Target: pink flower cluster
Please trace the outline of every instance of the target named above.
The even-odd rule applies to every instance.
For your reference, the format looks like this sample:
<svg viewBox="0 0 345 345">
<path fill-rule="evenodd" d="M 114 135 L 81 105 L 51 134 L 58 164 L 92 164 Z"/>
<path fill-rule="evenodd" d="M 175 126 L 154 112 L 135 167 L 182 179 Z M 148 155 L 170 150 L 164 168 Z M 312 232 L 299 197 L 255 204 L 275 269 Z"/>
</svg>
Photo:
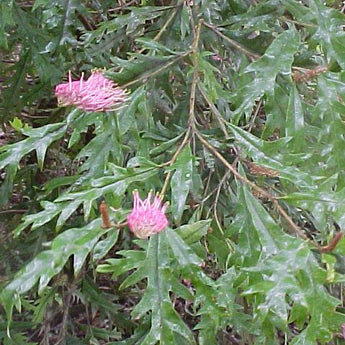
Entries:
<svg viewBox="0 0 345 345">
<path fill-rule="evenodd" d="M 138 191 L 134 191 L 133 194 L 134 199 L 132 212 L 127 216 L 128 225 L 130 229 L 138 238 L 145 239 L 154 234 L 163 231 L 168 225 L 168 221 L 165 212 L 168 205 L 166 202 L 163 206 L 162 204 L 162 200 L 157 194 L 154 198 L 153 202 L 151 203 L 152 195 L 151 191 L 145 200 L 141 200 Z"/>
<path fill-rule="evenodd" d="M 61 106 L 74 105 L 83 110 L 92 112 L 101 111 L 109 111 L 114 110 L 121 104 L 127 100 L 127 92 L 119 87 L 116 83 L 104 77 L 102 70 L 94 70 L 91 75 L 87 80 L 83 80 L 83 75 L 80 80 L 74 81 L 71 80 L 71 74 L 69 74 L 69 82 L 60 84 L 55 87 L 55 94 L 58 100 L 58 105 Z"/>
</svg>

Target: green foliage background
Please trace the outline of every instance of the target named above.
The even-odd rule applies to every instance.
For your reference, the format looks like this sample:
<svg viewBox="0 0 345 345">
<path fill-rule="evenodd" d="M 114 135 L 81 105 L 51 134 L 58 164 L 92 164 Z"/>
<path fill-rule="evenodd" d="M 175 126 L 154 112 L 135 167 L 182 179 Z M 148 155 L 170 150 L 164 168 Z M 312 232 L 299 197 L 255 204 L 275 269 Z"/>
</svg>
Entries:
<svg viewBox="0 0 345 345">
<path fill-rule="evenodd" d="M 345 321 L 343 296 L 345 240 L 341 239 L 334 250 L 323 250 L 339 230 L 345 228 L 345 105 L 345 56 L 344 9 L 340 1 L 303 0 L 137 1 L 107 1 L 47 0 L 23 1 L 3 0 L 0 5 L 1 87 L 0 210 L 0 342 L 6 344 L 267 344 L 344 344 L 341 326 Z M 128 104 L 117 112 L 88 113 L 72 108 L 58 108 L 53 90 L 71 71 L 75 80 L 95 68 L 104 68 L 106 76 L 131 92 Z M 137 240 L 122 223 L 131 209 L 134 188 L 144 197 L 152 190 L 164 193 L 169 205 L 170 228 L 146 240 Z M 102 200 L 106 200 L 114 227 L 103 228 L 98 207 Z"/>
</svg>

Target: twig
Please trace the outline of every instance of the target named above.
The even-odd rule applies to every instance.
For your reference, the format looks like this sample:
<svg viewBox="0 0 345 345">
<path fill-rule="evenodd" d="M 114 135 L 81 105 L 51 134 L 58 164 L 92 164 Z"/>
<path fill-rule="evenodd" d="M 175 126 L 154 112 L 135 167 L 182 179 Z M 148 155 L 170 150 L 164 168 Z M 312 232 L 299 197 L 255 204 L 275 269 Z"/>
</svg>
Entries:
<svg viewBox="0 0 345 345">
<path fill-rule="evenodd" d="M 341 231 L 337 233 L 330 242 L 329 245 L 320 247 L 319 250 L 319 252 L 324 253 L 328 253 L 333 251 L 343 236 L 343 232 Z"/>
<path fill-rule="evenodd" d="M 209 194 L 206 194 L 207 190 L 209 189 L 211 177 L 213 173 L 211 169 L 210 171 L 207 178 L 206 187 L 204 188 L 204 192 L 203 196 L 201 200 L 201 205 L 203 205 L 212 195 L 215 191 L 216 191 L 217 187 L 212 190 Z"/>
<path fill-rule="evenodd" d="M 13 213 L 25 213 L 28 211 L 24 209 L 8 209 L 10 210 L 6 210 L 0 211 L 0 214 Z"/>
<path fill-rule="evenodd" d="M 30 115 L 24 112 L 21 112 L 20 116 L 27 118 L 35 119 L 39 119 L 41 118 L 43 119 L 51 117 L 48 115 Z"/>
<path fill-rule="evenodd" d="M 223 185 L 229 174 L 229 171 L 227 171 L 224 175 L 222 179 L 219 183 L 217 187 L 217 189 L 215 199 L 213 205 L 214 216 L 219 229 L 222 235 L 224 235 L 224 232 L 220 223 L 217 212 L 217 206 L 221 190 Z"/>
<path fill-rule="evenodd" d="M 231 138 L 230 137 L 228 133 L 224 124 L 224 120 L 225 121 L 218 110 L 215 106 L 210 100 L 207 95 L 200 82 L 200 80 L 198 80 L 197 83 L 198 89 L 202 95 L 209 106 L 212 112 L 216 117 L 218 121 L 220 127 L 224 134 L 227 140 L 228 139 Z"/>
<path fill-rule="evenodd" d="M 195 128 L 194 115 L 195 101 L 195 97 L 196 85 L 198 76 L 197 65 L 197 58 L 196 53 L 197 55 L 198 44 L 200 37 L 200 32 L 202 20 L 200 20 L 197 27 L 195 36 L 192 47 L 192 62 L 194 67 L 190 98 L 189 113 L 188 128 L 182 142 L 179 146 L 169 163 L 170 167 L 174 163 L 184 147 L 190 139 L 190 134 L 194 135 L 193 134 L 193 129 Z M 160 193 L 160 197 L 163 198 L 168 186 L 172 173 L 173 172 L 169 171 L 165 179 L 162 189 Z"/>
<path fill-rule="evenodd" d="M 191 128 L 189 126 L 188 128 L 183 139 L 183 140 L 175 152 L 173 156 L 167 164 L 167 165 L 171 166 L 174 163 L 181 152 L 190 139 Z M 163 199 L 167 189 L 169 181 L 171 177 L 172 173 L 170 170 L 167 174 L 160 193 L 160 197 Z"/>
<path fill-rule="evenodd" d="M 83 24 L 84 28 L 90 31 L 93 31 L 94 30 L 94 26 L 78 11 L 76 11 L 77 17 L 81 22 Z"/>
<path fill-rule="evenodd" d="M 111 13 L 121 10 L 122 10 L 132 5 L 138 1 L 136 0 L 131 0 L 131 1 L 120 6 L 116 7 L 112 9 L 109 9 L 108 12 Z"/>
<path fill-rule="evenodd" d="M 162 27 L 152 40 L 154 41 L 158 41 L 164 32 L 168 27 L 171 23 L 176 15 L 177 11 L 180 7 L 183 4 L 184 0 L 178 0 L 178 1 L 175 7 L 170 15 Z M 144 47 L 143 46 L 137 53 L 141 54 L 142 53 L 147 49 Z M 134 57 L 132 57 L 128 60 L 130 61 L 134 59 Z"/>
<path fill-rule="evenodd" d="M 257 106 L 253 116 L 247 126 L 248 126 L 248 132 L 250 133 L 254 125 L 255 121 L 256 118 L 260 110 L 262 103 L 262 101 L 261 98 Z"/>
<path fill-rule="evenodd" d="M 59 338 L 59 339 L 56 344 L 58 345 L 59 344 L 66 345 L 67 325 L 69 315 L 69 311 L 71 303 L 71 294 L 68 292 L 67 296 L 65 296 L 65 290 L 63 290 L 63 314 L 60 331 Z"/>
<path fill-rule="evenodd" d="M 160 73 L 167 68 L 174 64 L 181 59 L 187 56 L 192 52 L 190 51 L 188 51 L 180 55 L 176 58 L 166 64 L 165 65 L 150 73 L 142 76 L 137 79 L 127 83 L 121 86 L 123 88 L 127 88 L 127 87 L 152 77 Z"/>
<path fill-rule="evenodd" d="M 234 40 L 225 35 L 221 32 L 214 26 L 205 22 L 203 22 L 203 24 L 225 40 L 231 45 L 242 52 L 246 55 L 252 60 L 250 61 L 254 61 L 260 58 L 260 55 L 259 55 L 255 53 L 251 52 Z"/>
<path fill-rule="evenodd" d="M 309 23 L 305 23 L 297 21 L 284 17 L 279 17 L 278 19 L 298 25 L 306 27 L 310 27 L 314 28 L 318 26 L 315 24 Z"/>
<path fill-rule="evenodd" d="M 190 96 L 189 107 L 189 127 L 190 125 L 192 129 L 194 132 L 195 126 L 195 103 L 196 87 L 198 79 L 198 60 L 197 56 L 198 52 L 198 47 L 200 36 L 201 26 L 204 22 L 202 18 L 199 21 L 196 29 L 195 36 L 192 47 L 192 52 L 191 56 L 193 67 L 194 68 L 191 86 Z"/>
<path fill-rule="evenodd" d="M 177 11 L 180 7 L 183 4 L 184 0 L 178 0 L 176 6 L 172 12 L 169 17 L 160 30 L 157 34 L 153 39 L 153 41 L 158 41 L 164 32 L 168 27 L 173 20 L 176 15 Z M 140 53 L 142 53 L 145 49 L 146 48 L 142 48 L 139 52 Z"/>
</svg>

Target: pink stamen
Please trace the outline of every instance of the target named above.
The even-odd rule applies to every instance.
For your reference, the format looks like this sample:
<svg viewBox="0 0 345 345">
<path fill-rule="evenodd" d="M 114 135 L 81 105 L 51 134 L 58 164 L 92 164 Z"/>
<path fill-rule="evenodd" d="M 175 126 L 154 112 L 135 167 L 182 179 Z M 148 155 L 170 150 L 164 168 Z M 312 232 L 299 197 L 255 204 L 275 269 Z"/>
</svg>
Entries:
<svg viewBox="0 0 345 345">
<path fill-rule="evenodd" d="M 97 70 L 92 72 L 91 76 L 85 81 L 83 72 L 79 81 L 72 81 L 71 72 L 69 72 L 69 80 L 67 84 L 60 84 L 55 87 L 55 94 L 58 100 L 59 107 L 60 106 L 74 105 L 86 111 L 110 111 L 115 110 L 125 102 L 128 100 L 126 90 L 121 89 L 117 84 L 103 76 L 103 71 Z"/>
<path fill-rule="evenodd" d="M 150 192 L 145 200 L 140 199 L 138 191 L 133 191 L 133 207 L 132 212 L 128 215 L 127 219 L 129 228 L 136 236 L 140 238 L 145 239 L 154 234 L 163 231 L 168 225 L 168 221 L 166 216 L 165 211 L 168 205 L 166 202 L 162 207 L 162 200 L 157 194 L 151 203 L 152 197 L 152 192 Z"/>
</svg>

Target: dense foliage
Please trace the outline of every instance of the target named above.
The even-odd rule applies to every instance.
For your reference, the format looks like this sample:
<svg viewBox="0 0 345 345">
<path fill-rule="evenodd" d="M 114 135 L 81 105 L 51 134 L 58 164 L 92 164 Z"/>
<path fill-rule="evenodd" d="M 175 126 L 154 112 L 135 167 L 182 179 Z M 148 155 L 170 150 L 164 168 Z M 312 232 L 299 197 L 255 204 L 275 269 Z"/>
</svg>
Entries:
<svg viewBox="0 0 345 345">
<path fill-rule="evenodd" d="M 245 0 L 109 1 L 47 0 L 25 1 L 2 0 L 0 5 L 1 87 L 0 207 L 0 344 L 179 344 L 344 344 L 342 332 L 345 316 L 343 296 L 345 241 L 338 232 L 345 228 L 345 48 L 344 15 L 341 0 Z M 130 92 L 129 99 L 119 110 L 90 112 L 74 107 L 58 107 L 53 86 L 67 80 L 69 70 L 75 81 L 95 69 L 102 69 L 105 76 Z M 134 189 L 144 198 L 152 189 L 170 203 L 167 213 L 170 227 L 148 239 L 137 239 L 124 223 L 132 207 Z M 105 221 L 106 209 L 110 215 L 111 227 Z"/>
</svg>

